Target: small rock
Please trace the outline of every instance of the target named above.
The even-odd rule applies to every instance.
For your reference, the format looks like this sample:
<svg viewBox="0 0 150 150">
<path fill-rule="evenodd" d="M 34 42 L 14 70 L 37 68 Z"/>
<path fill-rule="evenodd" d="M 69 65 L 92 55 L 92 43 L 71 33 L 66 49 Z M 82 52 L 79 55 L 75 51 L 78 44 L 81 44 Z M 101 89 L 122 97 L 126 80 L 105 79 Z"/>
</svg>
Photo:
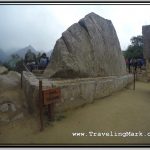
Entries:
<svg viewBox="0 0 150 150">
<path fill-rule="evenodd" d="M 69 99 L 72 101 L 75 99 L 72 97 Z"/>
<path fill-rule="evenodd" d="M 24 115 L 25 114 L 21 113 L 17 115 L 13 118 L 12 117 L 12 121 L 14 121 L 20 119 L 24 117 Z"/>
<path fill-rule="evenodd" d="M 3 112 L 7 112 L 9 108 L 8 104 L 5 103 L 0 106 L 0 111 Z"/>
<path fill-rule="evenodd" d="M 2 115 L 0 118 L 0 122 L 7 123 L 10 121 L 8 117 L 2 117 Z"/>
<path fill-rule="evenodd" d="M 10 108 L 14 113 L 16 110 L 16 108 L 14 104 L 10 104 Z"/>
</svg>

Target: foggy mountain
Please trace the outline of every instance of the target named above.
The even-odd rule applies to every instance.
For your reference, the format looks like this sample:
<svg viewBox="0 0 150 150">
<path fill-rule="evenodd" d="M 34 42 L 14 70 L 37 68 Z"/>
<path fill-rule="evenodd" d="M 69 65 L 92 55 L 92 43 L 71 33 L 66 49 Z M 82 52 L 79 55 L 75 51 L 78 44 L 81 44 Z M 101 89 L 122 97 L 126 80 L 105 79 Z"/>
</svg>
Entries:
<svg viewBox="0 0 150 150">
<path fill-rule="evenodd" d="M 34 53 L 37 54 L 38 52 L 30 45 L 26 47 L 19 50 L 18 50 L 14 53 L 12 54 L 17 54 L 22 58 L 26 57 L 25 56 L 25 55 L 29 49 Z"/>
<path fill-rule="evenodd" d="M 20 57 L 24 59 L 25 55 L 29 49 L 34 53 L 37 55 L 38 53 L 42 53 L 40 54 L 44 53 L 44 51 L 40 51 L 34 50 L 36 49 L 32 46 L 30 45 L 26 47 L 25 47 L 15 51 L 16 50 L 12 50 L 16 52 L 13 52 L 11 51 L 7 52 L 9 51 L 6 52 L 1 49 L 0 50 L 0 62 L 3 63 L 8 61 L 11 60 L 11 56 L 14 54 L 16 54 L 20 56 Z M 49 50 L 48 52 L 45 52 L 48 58 L 49 56 L 49 59 L 53 50 Z"/>
</svg>

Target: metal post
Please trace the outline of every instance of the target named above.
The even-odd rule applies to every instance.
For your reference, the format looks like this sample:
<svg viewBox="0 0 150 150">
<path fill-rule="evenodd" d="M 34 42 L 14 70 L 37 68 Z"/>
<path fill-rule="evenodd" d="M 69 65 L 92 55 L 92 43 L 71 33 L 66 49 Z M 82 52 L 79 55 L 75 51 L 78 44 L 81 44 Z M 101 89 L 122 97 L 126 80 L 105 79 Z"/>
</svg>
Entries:
<svg viewBox="0 0 150 150">
<path fill-rule="evenodd" d="M 43 106 L 42 93 L 42 80 L 39 80 L 39 102 L 40 116 L 40 131 L 43 131 Z"/>
<path fill-rule="evenodd" d="M 134 69 L 134 81 L 133 90 L 135 90 L 135 77 L 136 71 Z"/>
<path fill-rule="evenodd" d="M 21 71 L 21 90 L 22 88 L 22 81 L 23 75 L 23 71 Z"/>
</svg>

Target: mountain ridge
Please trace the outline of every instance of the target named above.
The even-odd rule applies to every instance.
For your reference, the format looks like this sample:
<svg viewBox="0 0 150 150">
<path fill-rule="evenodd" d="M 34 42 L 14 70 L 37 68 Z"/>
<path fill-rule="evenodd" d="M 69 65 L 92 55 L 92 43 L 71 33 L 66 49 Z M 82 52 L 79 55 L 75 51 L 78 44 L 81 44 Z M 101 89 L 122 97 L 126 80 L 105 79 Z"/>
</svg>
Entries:
<svg viewBox="0 0 150 150">
<path fill-rule="evenodd" d="M 36 50 L 33 46 L 29 45 L 25 47 L 20 49 L 13 53 L 13 54 L 17 54 L 22 58 L 26 57 L 25 56 L 25 55 L 29 49 L 32 50 L 30 51 L 36 54 L 39 52 L 37 51 Z"/>
</svg>

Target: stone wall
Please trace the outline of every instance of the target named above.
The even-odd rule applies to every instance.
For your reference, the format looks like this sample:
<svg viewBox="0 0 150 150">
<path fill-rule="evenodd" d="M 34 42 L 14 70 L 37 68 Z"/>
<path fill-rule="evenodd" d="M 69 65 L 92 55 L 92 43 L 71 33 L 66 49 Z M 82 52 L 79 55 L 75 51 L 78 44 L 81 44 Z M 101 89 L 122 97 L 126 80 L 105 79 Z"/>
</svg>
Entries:
<svg viewBox="0 0 150 150">
<path fill-rule="evenodd" d="M 142 30 L 143 38 L 144 46 L 143 53 L 144 57 L 146 60 L 146 77 L 147 79 L 145 80 L 149 81 L 150 79 L 150 25 L 144 25 L 146 26 L 142 26 Z"/>
<path fill-rule="evenodd" d="M 142 32 L 143 36 L 144 46 L 143 54 L 145 59 L 150 59 L 150 25 L 145 25 L 147 26 L 142 26 Z"/>
<path fill-rule="evenodd" d="M 133 82 L 133 76 L 128 74 L 129 75 L 119 76 L 100 77 L 94 78 L 82 78 L 74 79 L 62 80 L 58 80 L 42 79 L 43 83 L 43 87 L 44 89 L 49 88 L 53 86 L 60 87 L 61 89 L 61 102 L 56 104 L 55 111 L 62 111 L 80 106 L 84 104 L 93 102 L 94 100 L 99 99 L 103 97 L 111 95 L 112 93 L 120 90 L 124 87 Z M 37 112 L 38 104 L 38 88 L 39 80 L 32 74 L 28 72 L 23 72 L 23 87 L 27 100 L 29 111 L 30 113 Z"/>
</svg>

